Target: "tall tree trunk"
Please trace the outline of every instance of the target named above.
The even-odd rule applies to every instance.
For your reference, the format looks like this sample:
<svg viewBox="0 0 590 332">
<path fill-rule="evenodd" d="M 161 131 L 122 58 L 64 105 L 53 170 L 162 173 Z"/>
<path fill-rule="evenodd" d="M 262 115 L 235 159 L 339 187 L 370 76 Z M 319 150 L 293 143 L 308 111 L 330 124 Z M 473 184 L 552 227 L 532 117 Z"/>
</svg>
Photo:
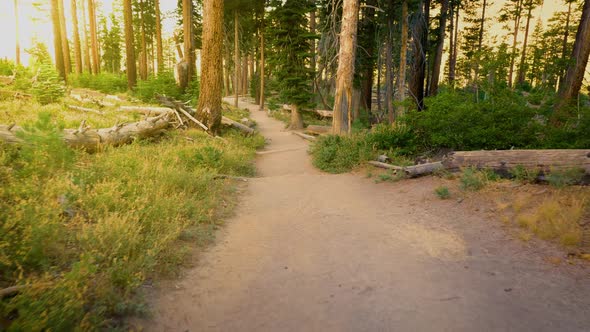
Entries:
<svg viewBox="0 0 590 332">
<path fill-rule="evenodd" d="M 425 8 L 429 7 L 430 0 L 421 0 L 418 11 L 416 14 L 416 20 L 413 27 L 413 41 L 412 46 L 413 54 L 412 73 L 409 88 L 416 105 L 418 112 L 424 109 L 424 87 L 426 67 L 426 58 L 428 34 L 427 33 L 428 27 L 427 23 L 428 19 Z"/>
<path fill-rule="evenodd" d="M 228 96 L 231 94 L 231 87 L 230 82 L 231 70 L 230 66 L 231 58 L 230 50 L 228 45 L 225 45 L 224 56 L 225 57 L 224 62 L 224 79 L 225 95 Z"/>
<path fill-rule="evenodd" d="M 517 7 L 514 22 L 514 26 L 513 41 L 511 55 L 510 65 L 509 72 L 509 80 L 508 84 L 512 89 L 513 85 L 513 79 L 515 60 L 516 54 L 516 50 L 518 34 L 520 26 L 521 11 L 522 5 L 522 1 L 520 0 L 517 3 Z"/>
<path fill-rule="evenodd" d="M 71 73 L 71 62 L 69 44 L 67 36 L 67 31 L 65 18 L 63 0 L 59 0 L 58 3 L 59 7 L 59 11 L 61 31 L 61 39 L 63 51 L 64 62 L 65 68 L 67 73 Z"/>
<path fill-rule="evenodd" d="M 251 82 L 254 78 L 254 56 L 252 53 L 248 56 L 249 72 L 249 80 L 247 80 L 247 83 L 246 87 L 247 95 L 250 90 L 250 84 Z"/>
<path fill-rule="evenodd" d="M 376 28 L 375 9 L 378 5 L 376 0 L 367 0 L 367 5 L 365 8 L 365 13 L 363 19 L 363 24 L 366 28 L 366 38 L 369 39 L 364 51 L 367 58 L 363 66 L 361 77 L 360 106 L 370 113 L 372 106 L 372 91 L 374 80 L 375 62 L 374 64 L 375 50 L 375 32 Z M 359 116 L 355 115 L 355 119 Z"/>
<path fill-rule="evenodd" d="M 92 72 L 92 69 L 90 55 L 90 39 L 88 30 L 87 21 L 86 0 L 81 0 L 81 4 L 82 6 L 81 10 L 82 14 L 82 26 L 84 39 L 83 56 L 84 70 L 90 73 Z"/>
<path fill-rule="evenodd" d="M 195 72 L 195 61 L 194 54 L 192 20 L 192 0 L 183 0 L 183 23 L 184 45 L 184 61 L 187 66 L 187 81 L 182 83 L 189 85 L 188 84 L 192 79 Z M 181 88 L 186 88 L 186 86 L 182 86 Z"/>
<path fill-rule="evenodd" d="M 590 53 L 590 0 L 585 0 L 583 8 L 581 20 L 578 28 L 571 58 L 571 62 L 569 66 L 561 89 L 559 93 L 560 99 L 560 107 L 566 105 L 576 98 L 581 88 Z"/>
<path fill-rule="evenodd" d="M 234 92 L 235 96 L 234 103 L 234 107 L 238 107 L 239 85 L 239 79 L 240 63 L 239 56 L 240 52 L 239 51 L 239 26 L 238 28 L 239 19 L 237 9 L 234 9 Z"/>
<path fill-rule="evenodd" d="M 312 38 L 311 43 L 311 53 L 310 64 L 311 70 L 315 78 L 316 66 L 317 68 L 316 61 L 316 40 Z M 310 33 L 314 35 L 316 34 L 316 14 L 315 1 L 313 10 L 310 13 Z M 316 86 L 315 82 L 312 82 L 312 90 L 315 94 L 316 90 Z"/>
<path fill-rule="evenodd" d="M 397 93 L 397 101 L 400 103 L 405 100 L 406 84 L 406 77 L 407 55 L 408 33 L 408 7 L 407 0 L 403 0 L 402 3 L 401 31 L 400 61 L 398 80 Z M 396 115 L 401 115 L 406 111 L 402 104 L 398 105 Z"/>
<path fill-rule="evenodd" d="M 264 10 L 262 13 L 262 18 L 260 38 L 260 100 L 259 104 L 260 106 L 259 110 L 264 112 L 265 102 L 265 49 L 264 26 Z"/>
<path fill-rule="evenodd" d="M 201 86 L 197 109 L 197 116 L 199 120 L 205 124 L 213 134 L 218 134 L 222 116 L 221 112 L 222 90 L 222 77 L 223 73 L 222 62 L 223 39 L 219 37 L 223 35 L 223 0 L 203 0 L 203 24 L 202 41 L 201 64 Z"/>
<path fill-rule="evenodd" d="M 566 61 L 567 55 L 567 47 L 568 43 L 570 26 L 571 15 L 571 11 L 572 3 L 575 1 L 568 1 L 568 10 L 566 18 L 565 30 L 564 35 L 562 46 L 562 53 L 561 58 L 563 63 L 567 62 Z M 559 87 L 563 83 L 566 69 L 562 69 L 561 71 L 560 69 L 560 75 L 559 80 L 560 82 Z"/>
<path fill-rule="evenodd" d="M 15 56 L 16 64 L 19 65 L 21 64 L 20 45 L 20 29 L 18 0 L 14 0 L 14 4 L 15 26 L 15 37 L 16 41 L 15 50 Z"/>
<path fill-rule="evenodd" d="M 74 46 L 75 66 L 77 74 L 81 74 L 83 69 L 82 58 L 81 46 L 80 39 L 78 21 L 78 13 L 76 0 L 71 0 L 71 7 L 73 27 L 73 34 Z"/>
<path fill-rule="evenodd" d="M 51 16 L 53 28 L 54 42 L 55 62 L 57 70 L 60 76 L 65 80 L 67 79 L 67 73 L 65 67 L 63 53 L 63 49 L 61 43 L 61 27 L 59 15 L 59 0 L 51 0 Z"/>
<path fill-rule="evenodd" d="M 389 124 L 395 122 L 395 114 L 393 106 L 393 66 L 392 55 L 393 49 L 392 45 L 393 41 L 393 27 L 394 13 L 393 0 L 389 0 L 389 7 L 387 23 L 386 50 L 385 49 L 386 57 L 386 65 L 385 63 L 386 71 L 385 77 L 386 83 L 386 95 L 385 99 L 387 110 Z M 401 52 L 404 53 L 403 46 L 404 40 L 402 40 L 402 48 Z M 404 20 L 402 17 L 402 22 Z M 401 76 L 401 69 L 400 74 Z M 401 68 L 401 62 L 400 65 Z"/>
<path fill-rule="evenodd" d="M 442 61 L 442 57 L 444 49 L 444 43 L 446 31 L 446 24 L 449 7 L 449 0 L 442 0 L 442 4 L 440 17 L 439 22 L 439 32 L 437 48 L 435 54 L 433 62 L 433 67 L 431 79 L 430 90 L 429 95 L 433 96 L 438 93 L 439 82 L 440 72 Z"/>
<path fill-rule="evenodd" d="M 354 70 L 356 46 L 356 39 L 358 22 L 359 4 L 359 0 L 344 0 L 340 36 L 340 45 L 338 67 L 336 81 L 336 88 L 332 130 L 334 134 L 342 135 L 350 132 L 351 126 L 352 89 Z"/>
<path fill-rule="evenodd" d="M 518 78 L 517 80 L 518 84 L 523 84 L 525 80 L 525 72 L 526 74 L 525 67 L 526 55 L 527 51 L 530 23 L 531 17 L 532 19 L 533 0 L 529 0 L 528 6 L 528 10 L 526 22 L 525 33 L 524 39 L 519 68 Z"/>
<path fill-rule="evenodd" d="M 483 0 L 482 13 L 480 20 L 480 26 L 478 36 L 478 43 L 477 54 L 475 62 L 474 69 L 475 74 L 473 83 L 475 88 L 476 100 L 479 101 L 479 80 L 480 60 L 482 55 L 483 39 L 485 23 L 486 18 L 487 0 Z"/>
<path fill-rule="evenodd" d="M 137 79 L 136 68 L 135 52 L 134 43 L 133 20 L 131 0 L 123 0 L 124 25 L 125 39 L 126 61 L 126 69 L 128 84 L 128 89 L 131 90 L 135 87 Z"/>
<path fill-rule="evenodd" d="M 449 82 L 453 88 L 454 87 L 456 75 L 456 67 L 458 51 L 457 52 L 458 46 L 458 33 L 459 29 L 460 7 L 460 3 L 458 3 L 456 7 L 455 13 L 454 36 L 454 42 L 452 45 L 452 55 L 449 60 Z"/>
<path fill-rule="evenodd" d="M 162 33 L 161 20 L 160 5 L 159 0 L 154 0 L 155 9 L 155 13 L 156 43 L 157 70 L 155 70 L 155 73 L 159 73 L 163 72 L 165 66 L 164 65 L 163 47 L 162 42 Z"/>
<path fill-rule="evenodd" d="M 450 63 L 453 56 L 453 49 L 455 40 L 454 39 L 454 30 L 455 28 L 454 24 L 455 6 L 454 2 L 456 1 L 452 0 L 451 1 L 449 9 L 449 54 L 448 63 L 450 68 Z M 449 84 L 451 84 L 450 69 L 449 67 L 448 69 L 448 78 Z"/>
<path fill-rule="evenodd" d="M 140 8 L 140 12 L 139 10 L 140 20 L 141 47 L 140 58 L 140 78 L 143 80 L 147 80 L 148 76 L 148 65 L 147 46 L 146 39 L 144 13 L 145 8 L 144 7 L 144 0 L 139 0 Z"/>
<path fill-rule="evenodd" d="M 96 13 L 95 9 L 94 0 L 88 0 L 88 13 L 90 24 L 91 49 L 92 55 L 92 73 L 96 75 L 100 72 L 100 64 L 98 46 L 97 32 L 96 21 Z"/>
</svg>

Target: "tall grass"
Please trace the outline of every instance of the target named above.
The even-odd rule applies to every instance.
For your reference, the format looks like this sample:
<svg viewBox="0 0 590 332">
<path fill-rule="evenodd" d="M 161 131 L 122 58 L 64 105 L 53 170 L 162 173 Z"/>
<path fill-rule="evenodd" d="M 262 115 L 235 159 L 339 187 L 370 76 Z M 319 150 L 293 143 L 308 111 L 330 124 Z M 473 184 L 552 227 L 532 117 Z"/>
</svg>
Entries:
<svg viewBox="0 0 590 332">
<path fill-rule="evenodd" d="M 255 149 L 265 143 L 260 136 L 245 138 L 231 131 L 225 134 L 226 141 L 214 139 L 199 131 L 172 133 L 156 142 L 137 141 L 133 144 L 117 148 L 108 148 L 103 152 L 91 155 L 71 150 L 63 145 L 59 132 L 44 115 L 22 137 L 26 142 L 18 147 L 0 145 L 0 288 L 16 285 L 27 285 L 15 296 L 0 300 L 0 318 L 10 319 L 8 330 L 21 331 L 51 330 L 55 331 L 108 329 L 117 325 L 117 317 L 144 310 L 137 298 L 137 288 L 155 272 L 172 269 L 179 261 L 178 239 L 204 233 L 218 222 L 217 212 L 223 209 L 221 204 L 231 188 L 226 180 L 214 180 L 217 173 L 246 176 L 254 174 L 253 161 Z"/>
</svg>

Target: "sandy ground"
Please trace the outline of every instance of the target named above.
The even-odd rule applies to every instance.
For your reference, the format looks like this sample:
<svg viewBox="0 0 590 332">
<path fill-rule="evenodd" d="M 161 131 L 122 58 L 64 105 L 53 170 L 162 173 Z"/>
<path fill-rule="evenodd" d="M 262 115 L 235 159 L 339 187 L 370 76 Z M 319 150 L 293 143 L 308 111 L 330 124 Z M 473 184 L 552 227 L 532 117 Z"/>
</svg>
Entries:
<svg viewBox="0 0 590 332">
<path fill-rule="evenodd" d="M 534 247 L 512 238 L 479 207 L 451 200 L 443 201 L 433 196 L 436 179 L 427 178 L 380 184 L 357 174 L 328 175 L 314 169 L 306 152 L 308 143 L 286 131 L 282 123 L 269 118 L 255 106 L 243 102 L 240 106 L 250 108 L 262 134 L 272 141 L 257 161 L 259 177 L 250 181 L 241 198 L 235 217 L 228 221 L 215 244 L 199 257 L 199 263 L 180 280 L 162 284 L 152 296 L 153 318 L 142 324 L 147 331 L 590 331 L 590 279 L 588 269 L 583 266 L 556 266 L 547 262 L 546 257 L 553 254 L 550 249 Z"/>
</svg>

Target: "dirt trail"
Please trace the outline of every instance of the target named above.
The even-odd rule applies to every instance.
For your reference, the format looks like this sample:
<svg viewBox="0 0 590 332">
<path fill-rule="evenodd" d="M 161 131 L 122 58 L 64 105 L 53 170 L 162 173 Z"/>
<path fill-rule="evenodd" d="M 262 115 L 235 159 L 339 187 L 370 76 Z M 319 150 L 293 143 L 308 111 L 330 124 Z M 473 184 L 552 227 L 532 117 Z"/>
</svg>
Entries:
<svg viewBox="0 0 590 332">
<path fill-rule="evenodd" d="M 217 242 L 200 257 L 198 265 L 172 287 L 160 289 L 154 297 L 153 318 L 144 326 L 151 331 L 585 331 L 590 330 L 590 280 L 582 267 L 556 267 L 543 261 L 543 254 L 521 242 L 510 239 L 502 229 L 482 220 L 482 214 L 452 201 L 433 199 L 433 179 L 423 179 L 376 185 L 373 181 L 354 174 L 328 175 L 314 169 L 306 152 L 306 142 L 284 130 L 283 124 L 269 118 L 255 106 L 242 102 L 240 106 L 250 108 L 262 134 L 271 140 L 265 151 L 257 160 L 259 177 L 250 181 L 242 197 L 235 217 L 228 221 Z"/>
</svg>

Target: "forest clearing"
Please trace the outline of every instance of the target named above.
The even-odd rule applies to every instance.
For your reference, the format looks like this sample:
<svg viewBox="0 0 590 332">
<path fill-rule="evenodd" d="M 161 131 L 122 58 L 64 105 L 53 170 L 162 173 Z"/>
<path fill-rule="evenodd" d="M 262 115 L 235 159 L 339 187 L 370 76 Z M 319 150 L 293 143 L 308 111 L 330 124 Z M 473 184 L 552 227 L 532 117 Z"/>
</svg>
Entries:
<svg viewBox="0 0 590 332">
<path fill-rule="evenodd" d="M 0 44 L 0 331 L 69 331 L 120 330 L 143 331 L 497 331 L 588 331 L 590 320 L 590 0 L 510 0 L 494 3 L 484 0 L 14 0 L 0 3 L 0 27 L 8 29 Z"/>
</svg>

